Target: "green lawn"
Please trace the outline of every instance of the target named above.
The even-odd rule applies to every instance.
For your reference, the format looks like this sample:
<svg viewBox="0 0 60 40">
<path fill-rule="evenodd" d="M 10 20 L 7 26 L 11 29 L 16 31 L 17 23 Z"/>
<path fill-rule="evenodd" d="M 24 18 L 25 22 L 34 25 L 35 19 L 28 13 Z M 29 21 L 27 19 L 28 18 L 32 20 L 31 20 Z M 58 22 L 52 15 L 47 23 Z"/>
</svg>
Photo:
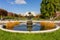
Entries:
<svg viewBox="0 0 60 40">
<path fill-rule="evenodd" d="M 13 33 L 7 32 L 0 30 L 0 40 L 60 40 L 60 29 L 56 31 L 51 33 L 45 33 L 33 34 L 25 34 L 17 33 Z"/>
</svg>

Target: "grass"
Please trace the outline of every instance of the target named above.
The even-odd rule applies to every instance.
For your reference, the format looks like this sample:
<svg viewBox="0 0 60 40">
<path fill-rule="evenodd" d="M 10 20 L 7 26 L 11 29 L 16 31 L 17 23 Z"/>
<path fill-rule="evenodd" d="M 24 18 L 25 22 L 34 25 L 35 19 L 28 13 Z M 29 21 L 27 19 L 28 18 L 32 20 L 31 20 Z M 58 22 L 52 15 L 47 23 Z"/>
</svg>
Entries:
<svg viewBox="0 0 60 40">
<path fill-rule="evenodd" d="M 17 33 L 13 33 L 7 32 L 0 30 L 0 40 L 60 40 L 60 29 L 54 32 L 48 33 L 44 33 L 32 34 L 27 34 Z"/>
</svg>

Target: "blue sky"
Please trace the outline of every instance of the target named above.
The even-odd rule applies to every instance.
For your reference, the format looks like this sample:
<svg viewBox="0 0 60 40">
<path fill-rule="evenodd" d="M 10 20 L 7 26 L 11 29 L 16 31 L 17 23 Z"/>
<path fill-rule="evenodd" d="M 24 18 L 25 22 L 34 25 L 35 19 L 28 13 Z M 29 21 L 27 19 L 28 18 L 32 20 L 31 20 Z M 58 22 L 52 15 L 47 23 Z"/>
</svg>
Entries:
<svg viewBox="0 0 60 40">
<path fill-rule="evenodd" d="M 19 13 L 32 12 L 40 13 L 40 4 L 42 0 L 0 0 L 0 8 L 4 9 L 10 12 Z"/>
</svg>

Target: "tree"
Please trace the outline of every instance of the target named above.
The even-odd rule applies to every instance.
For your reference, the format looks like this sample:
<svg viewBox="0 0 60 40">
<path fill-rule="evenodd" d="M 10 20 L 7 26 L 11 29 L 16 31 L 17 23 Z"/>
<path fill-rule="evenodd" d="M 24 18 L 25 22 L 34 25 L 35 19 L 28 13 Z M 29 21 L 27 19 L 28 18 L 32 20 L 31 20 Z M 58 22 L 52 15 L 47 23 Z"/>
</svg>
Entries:
<svg viewBox="0 0 60 40">
<path fill-rule="evenodd" d="M 18 17 L 18 14 L 15 13 L 14 15 L 13 13 L 14 17 Z"/>
<path fill-rule="evenodd" d="M 8 16 L 14 17 L 13 16 L 14 13 L 13 12 L 8 12 Z"/>
<path fill-rule="evenodd" d="M 0 9 L 0 16 L 7 16 L 7 12 L 8 13 L 6 10 L 2 9 Z"/>
<path fill-rule="evenodd" d="M 0 18 L 2 19 L 6 18 L 4 17 L 7 16 L 8 12 L 6 10 L 2 9 L 0 9 Z"/>
<path fill-rule="evenodd" d="M 56 11 L 60 11 L 60 0 L 42 0 L 41 7 L 41 12 L 44 18 L 50 18 L 54 17 L 54 16 L 56 12 Z"/>
</svg>

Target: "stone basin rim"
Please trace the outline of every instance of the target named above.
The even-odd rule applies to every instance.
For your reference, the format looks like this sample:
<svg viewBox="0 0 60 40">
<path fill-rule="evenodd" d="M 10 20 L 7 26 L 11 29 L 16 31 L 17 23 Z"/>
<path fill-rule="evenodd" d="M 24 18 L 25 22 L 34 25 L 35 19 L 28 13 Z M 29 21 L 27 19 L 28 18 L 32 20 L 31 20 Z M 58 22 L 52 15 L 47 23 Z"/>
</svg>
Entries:
<svg viewBox="0 0 60 40">
<path fill-rule="evenodd" d="M 18 30 L 20 31 L 14 30 L 4 29 L 3 26 L 4 25 L 0 25 L 0 29 L 7 32 L 18 33 L 46 33 L 53 32 L 59 29 L 60 28 L 57 24 L 56 27 L 56 28 L 48 30 L 44 30 L 36 31 L 22 31 Z"/>
</svg>

